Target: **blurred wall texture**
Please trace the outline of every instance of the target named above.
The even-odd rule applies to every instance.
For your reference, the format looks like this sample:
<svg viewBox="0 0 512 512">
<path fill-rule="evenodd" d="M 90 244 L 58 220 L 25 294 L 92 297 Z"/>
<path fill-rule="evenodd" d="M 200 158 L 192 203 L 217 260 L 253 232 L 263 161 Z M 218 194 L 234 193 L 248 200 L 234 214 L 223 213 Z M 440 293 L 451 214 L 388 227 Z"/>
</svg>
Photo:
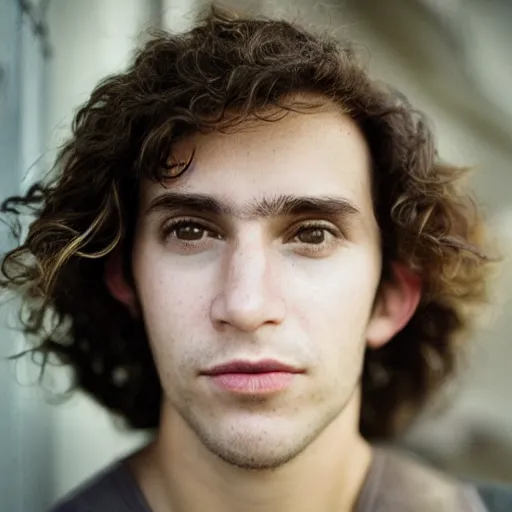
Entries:
<svg viewBox="0 0 512 512">
<path fill-rule="evenodd" d="M 305 0 L 258 0 L 249 2 L 227 1 L 224 5 L 298 20 L 356 40 L 375 75 L 403 90 L 414 104 L 428 113 L 437 131 L 441 156 L 456 163 L 474 165 L 473 184 L 497 232 L 506 257 L 512 253 L 512 95 L 512 61 L 507 52 L 511 45 L 512 4 L 506 1 L 448 0 L 349 0 L 312 3 Z M 20 109 L 0 110 L 0 146 L 2 153 L 0 181 L 2 196 L 25 187 L 32 177 L 49 168 L 58 146 L 67 136 L 73 111 L 84 101 L 99 78 L 124 68 L 134 49 L 145 37 L 143 30 L 155 26 L 181 31 L 192 24 L 202 2 L 191 0 L 37 0 L 30 1 L 0 0 L 0 70 L 8 68 L 14 80 L 0 89 L 2 103 L 8 92 L 10 105 L 20 105 Z M 16 387 L 11 369 L 7 373 L 2 370 L 0 378 L 4 393 L 0 394 L 0 409 L 8 412 L 0 424 L 0 456 L 1 484 L 0 510 L 29 512 L 39 510 L 111 460 L 145 441 L 143 435 L 116 431 L 109 416 L 80 394 L 61 406 L 47 404 L 39 387 Z M 467 372 L 458 380 L 452 403 L 443 413 L 428 412 L 403 442 L 443 467 L 468 476 L 512 481 L 512 411 L 510 365 L 512 361 L 511 322 L 512 273 L 506 264 L 489 316 L 491 321 L 482 327 L 471 343 Z M 34 369 L 27 363 L 18 366 L 17 379 L 29 381 Z M 58 375 L 49 381 L 48 386 L 58 388 Z"/>
</svg>

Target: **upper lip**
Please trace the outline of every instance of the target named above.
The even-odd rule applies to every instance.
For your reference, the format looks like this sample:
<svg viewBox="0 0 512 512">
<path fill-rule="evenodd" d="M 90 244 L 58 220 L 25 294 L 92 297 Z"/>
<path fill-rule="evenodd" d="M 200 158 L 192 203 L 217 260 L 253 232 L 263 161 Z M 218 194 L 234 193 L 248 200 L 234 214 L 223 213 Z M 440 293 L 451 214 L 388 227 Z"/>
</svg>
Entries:
<svg viewBox="0 0 512 512">
<path fill-rule="evenodd" d="M 302 370 L 275 360 L 265 359 L 267 360 L 253 361 L 237 360 L 218 365 L 201 373 L 212 376 L 231 373 L 261 373 L 276 372 L 301 373 Z"/>
</svg>

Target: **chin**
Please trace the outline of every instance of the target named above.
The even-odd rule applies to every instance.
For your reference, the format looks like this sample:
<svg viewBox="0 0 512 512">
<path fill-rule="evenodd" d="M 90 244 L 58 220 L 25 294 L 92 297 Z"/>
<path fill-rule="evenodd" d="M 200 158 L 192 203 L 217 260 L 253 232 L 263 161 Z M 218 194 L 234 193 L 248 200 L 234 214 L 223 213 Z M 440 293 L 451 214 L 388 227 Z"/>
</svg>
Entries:
<svg viewBox="0 0 512 512">
<path fill-rule="evenodd" d="M 275 421 L 259 422 L 249 425 L 245 422 L 237 424 L 226 425 L 222 431 L 195 431 L 204 446 L 221 460 L 233 466 L 243 469 L 256 471 L 275 470 L 285 465 L 302 453 L 317 436 L 319 432 L 317 430 L 310 432 L 302 432 L 289 422 L 278 426 Z"/>
<path fill-rule="evenodd" d="M 312 415 L 308 414 L 308 408 L 304 407 L 301 414 L 292 415 L 287 411 L 259 412 L 243 410 L 229 411 L 221 414 L 205 416 L 203 408 L 200 414 L 183 414 L 182 417 L 199 442 L 212 454 L 232 466 L 253 471 L 275 470 L 290 463 L 303 452 L 317 439 L 339 414 L 340 408 L 331 408 L 326 411 L 317 411 Z"/>
<path fill-rule="evenodd" d="M 230 446 L 223 446 L 219 444 L 206 447 L 221 460 L 230 465 L 241 469 L 253 471 L 267 471 L 276 470 L 286 465 L 298 456 L 306 447 L 299 445 L 297 446 L 284 448 L 282 444 L 276 446 L 274 451 L 267 445 L 264 450 L 259 450 L 257 445 L 245 446 L 246 449 Z"/>
</svg>

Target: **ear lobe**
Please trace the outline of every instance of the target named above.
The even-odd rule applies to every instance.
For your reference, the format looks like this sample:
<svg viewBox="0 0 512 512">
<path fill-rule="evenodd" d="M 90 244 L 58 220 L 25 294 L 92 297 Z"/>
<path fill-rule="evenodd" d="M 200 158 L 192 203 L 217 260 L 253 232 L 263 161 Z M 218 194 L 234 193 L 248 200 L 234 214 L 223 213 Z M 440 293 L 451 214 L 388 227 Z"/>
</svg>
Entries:
<svg viewBox="0 0 512 512">
<path fill-rule="evenodd" d="M 422 286 L 420 277 L 402 264 L 393 264 L 393 280 L 383 284 L 378 297 L 374 311 L 367 330 L 367 343 L 370 348 L 380 348 L 405 327 L 417 309 L 421 296 Z"/>
<path fill-rule="evenodd" d="M 111 295 L 117 300 L 128 308 L 132 316 L 137 316 L 137 305 L 136 296 L 134 291 L 127 281 L 124 272 L 121 252 L 118 250 L 110 254 L 107 259 L 105 265 L 105 270 L 104 275 L 105 283 Z"/>
</svg>

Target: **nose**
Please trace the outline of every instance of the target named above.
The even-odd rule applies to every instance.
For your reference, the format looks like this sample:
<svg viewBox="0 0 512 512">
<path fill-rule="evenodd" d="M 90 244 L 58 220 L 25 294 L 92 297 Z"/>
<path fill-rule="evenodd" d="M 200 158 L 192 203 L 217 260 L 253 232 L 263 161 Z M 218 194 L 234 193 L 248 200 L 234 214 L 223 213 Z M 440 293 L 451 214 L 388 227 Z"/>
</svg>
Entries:
<svg viewBox="0 0 512 512">
<path fill-rule="evenodd" d="M 285 303 L 279 290 L 276 263 L 272 262 L 265 248 L 251 244 L 244 247 L 240 243 L 227 257 L 221 278 L 220 292 L 215 296 L 211 306 L 211 318 L 214 325 L 219 326 L 224 326 L 228 325 L 240 331 L 252 332 L 264 325 L 280 324 L 284 320 L 286 313 Z"/>
</svg>

